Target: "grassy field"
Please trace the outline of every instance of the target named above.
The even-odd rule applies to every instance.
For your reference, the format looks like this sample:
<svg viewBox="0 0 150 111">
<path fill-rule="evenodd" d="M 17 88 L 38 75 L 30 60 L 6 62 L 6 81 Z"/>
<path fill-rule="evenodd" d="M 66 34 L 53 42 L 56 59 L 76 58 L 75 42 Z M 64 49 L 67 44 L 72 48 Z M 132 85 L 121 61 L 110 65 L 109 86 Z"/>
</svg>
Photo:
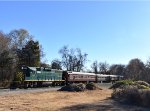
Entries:
<svg viewBox="0 0 150 111">
<path fill-rule="evenodd" d="M 102 90 L 89 91 L 81 92 L 65 92 L 55 91 L 36 93 L 30 93 L 21 95 L 21 94 L 12 95 L 4 96 L 0 96 L 0 111 L 144 111 L 148 110 L 143 108 L 132 106 L 128 106 L 119 104 L 114 101 L 110 99 L 112 91 L 113 90 L 106 89 L 106 88 Z"/>
</svg>

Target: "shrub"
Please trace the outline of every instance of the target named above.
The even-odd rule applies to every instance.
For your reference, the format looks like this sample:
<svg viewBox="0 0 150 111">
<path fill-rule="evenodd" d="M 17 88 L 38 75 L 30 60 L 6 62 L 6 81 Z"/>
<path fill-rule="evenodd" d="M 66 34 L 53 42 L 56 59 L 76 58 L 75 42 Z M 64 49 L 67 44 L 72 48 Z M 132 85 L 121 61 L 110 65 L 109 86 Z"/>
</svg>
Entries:
<svg viewBox="0 0 150 111">
<path fill-rule="evenodd" d="M 86 85 L 86 89 L 91 90 L 96 90 L 96 85 L 93 83 L 89 83 L 87 84 Z"/>
<path fill-rule="evenodd" d="M 101 89 L 97 84 L 93 83 L 89 83 L 85 85 L 86 84 L 80 83 L 78 84 L 70 84 L 66 86 L 64 86 L 58 91 L 69 91 L 73 92 L 76 91 L 76 92 L 88 90 L 93 90 L 100 89 L 101 91 Z"/>
<path fill-rule="evenodd" d="M 62 91 L 69 91 L 73 92 L 76 91 L 77 92 L 86 90 L 85 89 L 85 85 L 82 83 L 78 83 L 80 84 L 72 84 L 65 86 L 64 86 L 59 90 Z"/>
<path fill-rule="evenodd" d="M 141 94 L 142 98 L 142 106 L 149 107 L 150 107 L 150 90 L 144 90 L 140 93 L 143 93 Z"/>
<path fill-rule="evenodd" d="M 81 89 L 79 90 L 84 91 L 86 89 L 86 85 L 82 83 L 78 83 L 80 84 L 77 84 L 78 89 Z"/>
<path fill-rule="evenodd" d="M 132 104 L 141 106 L 150 107 L 150 90 L 146 90 L 142 89 L 144 90 L 140 90 L 135 86 L 129 86 L 123 89 L 120 89 L 114 90 L 112 94 L 112 98 L 120 102 L 122 102 L 128 104 Z"/>
<path fill-rule="evenodd" d="M 142 85 L 148 87 L 150 87 L 149 83 L 148 83 L 144 81 L 135 81 L 134 83 L 138 85 Z"/>
<path fill-rule="evenodd" d="M 146 85 L 141 85 L 137 84 L 136 87 L 137 85 L 138 89 L 150 89 L 150 87 L 144 86 Z"/>
<path fill-rule="evenodd" d="M 91 90 L 102 89 L 95 83 L 91 82 L 91 83 L 86 84 L 86 89 Z"/>
<path fill-rule="evenodd" d="M 136 87 L 130 86 L 123 89 L 117 90 L 115 90 L 112 94 L 113 99 L 115 99 L 121 102 L 127 103 L 130 104 L 140 104 L 138 103 L 142 100 L 140 100 L 140 95 L 138 91 L 138 88 Z"/>
<path fill-rule="evenodd" d="M 109 88 L 111 89 L 122 88 L 129 85 L 133 85 L 135 83 L 131 80 L 120 80 L 122 81 L 118 81 Z"/>
</svg>

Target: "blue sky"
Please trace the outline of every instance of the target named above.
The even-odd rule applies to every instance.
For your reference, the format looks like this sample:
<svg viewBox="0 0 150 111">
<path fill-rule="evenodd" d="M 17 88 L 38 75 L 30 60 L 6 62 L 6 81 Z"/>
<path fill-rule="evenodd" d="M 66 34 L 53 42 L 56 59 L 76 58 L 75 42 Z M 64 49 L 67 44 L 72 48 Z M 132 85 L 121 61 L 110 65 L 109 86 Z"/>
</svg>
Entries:
<svg viewBox="0 0 150 111">
<path fill-rule="evenodd" d="M 86 2 L 88 1 L 80 2 L 62 2 L 54 2 L 50 1 L 44 2 L 36 1 L 29 1 L 19 2 L 15 1 L 11 2 L 8 2 L 0 2 L 0 28 L 3 32 L 7 33 L 14 29 L 18 29 L 23 28 L 28 30 L 31 35 L 33 35 L 36 40 L 38 40 L 43 47 L 46 54 L 46 58 L 49 62 L 53 59 L 60 58 L 58 51 L 62 46 L 67 45 L 71 48 L 81 48 L 82 52 L 86 52 L 88 55 L 88 67 L 95 60 L 102 62 L 106 61 L 110 64 L 127 64 L 130 60 L 134 58 L 138 58 L 145 62 L 150 56 L 150 1 L 143 1 L 108 1 Z"/>
</svg>

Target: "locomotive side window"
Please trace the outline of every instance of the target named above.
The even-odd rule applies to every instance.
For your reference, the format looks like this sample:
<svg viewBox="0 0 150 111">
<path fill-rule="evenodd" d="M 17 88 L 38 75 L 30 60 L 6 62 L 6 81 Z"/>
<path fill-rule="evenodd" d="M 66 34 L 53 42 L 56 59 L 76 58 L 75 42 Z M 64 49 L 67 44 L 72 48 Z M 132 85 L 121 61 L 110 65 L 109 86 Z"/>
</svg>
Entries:
<svg viewBox="0 0 150 111">
<path fill-rule="evenodd" d="M 30 69 L 28 67 L 26 70 L 26 77 L 30 77 Z"/>
<path fill-rule="evenodd" d="M 51 71 L 51 69 L 49 68 L 44 68 L 44 71 Z"/>
<path fill-rule="evenodd" d="M 37 71 L 41 71 L 41 68 L 36 68 Z"/>
</svg>

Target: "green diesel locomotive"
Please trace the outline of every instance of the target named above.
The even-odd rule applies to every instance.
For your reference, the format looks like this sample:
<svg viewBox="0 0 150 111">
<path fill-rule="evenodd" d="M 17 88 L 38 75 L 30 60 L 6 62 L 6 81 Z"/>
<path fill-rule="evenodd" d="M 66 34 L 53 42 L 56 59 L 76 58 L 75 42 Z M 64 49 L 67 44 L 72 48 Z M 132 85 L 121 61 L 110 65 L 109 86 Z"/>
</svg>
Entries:
<svg viewBox="0 0 150 111">
<path fill-rule="evenodd" d="M 16 82 L 15 86 L 18 87 L 22 87 L 26 88 L 31 87 L 40 87 L 47 84 L 48 86 L 48 84 L 53 86 L 58 85 L 62 85 L 66 82 L 65 81 L 63 78 L 63 72 L 64 71 L 55 69 L 40 67 L 22 67 L 22 71 L 20 75 L 20 73 L 18 74 L 19 80 L 22 80 L 17 82 Z"/>
</svg>

